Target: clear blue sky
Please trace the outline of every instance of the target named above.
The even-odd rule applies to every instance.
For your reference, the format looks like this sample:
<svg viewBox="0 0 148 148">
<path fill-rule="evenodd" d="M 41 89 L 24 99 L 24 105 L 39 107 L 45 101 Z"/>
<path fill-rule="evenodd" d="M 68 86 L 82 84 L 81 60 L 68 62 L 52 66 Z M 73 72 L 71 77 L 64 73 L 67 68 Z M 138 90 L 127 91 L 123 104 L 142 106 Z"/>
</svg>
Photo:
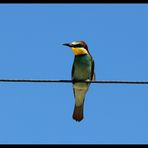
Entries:
<svg viewBox="0 0 148 148">
<path fill-rule="evenodd" d="M 0 4 L 0 79 L 71 79 L 71 71 L 74 55 L 70 49 L 61 44 L 78 40 L 83 40 L 87 42 L 91 53 L 95 61 L 96 80 L 137 80 L 148 81 L 148 4 L 52 4 Z M 84 143 L 89 144 L 126 143 L 148 143 L 148 85 L 126 85 L 104 84 L 92 84 L 86 96 L 84 112 L 85 118 L 81 123 L 73 121 L 72 116 L 74 105 L 74 98 L 71 84 L 59 83 L 0 83 L 0 143 L 43 143 L 48 144 L 59 143 Z"/>
</svg>

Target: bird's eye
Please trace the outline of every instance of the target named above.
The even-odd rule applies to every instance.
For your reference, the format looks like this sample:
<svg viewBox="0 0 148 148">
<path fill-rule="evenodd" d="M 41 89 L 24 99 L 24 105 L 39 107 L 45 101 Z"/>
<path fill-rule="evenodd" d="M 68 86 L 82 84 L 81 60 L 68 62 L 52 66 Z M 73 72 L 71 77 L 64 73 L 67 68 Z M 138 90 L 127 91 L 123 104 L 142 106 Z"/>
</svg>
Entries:
<svg viewBox="0 0 148 148">
<path fill-rule="evenodd" d="M 84 47 L 80 44 L 76 44 L 78 45 L 74 45 L 74 47 Z"/>
</svg>

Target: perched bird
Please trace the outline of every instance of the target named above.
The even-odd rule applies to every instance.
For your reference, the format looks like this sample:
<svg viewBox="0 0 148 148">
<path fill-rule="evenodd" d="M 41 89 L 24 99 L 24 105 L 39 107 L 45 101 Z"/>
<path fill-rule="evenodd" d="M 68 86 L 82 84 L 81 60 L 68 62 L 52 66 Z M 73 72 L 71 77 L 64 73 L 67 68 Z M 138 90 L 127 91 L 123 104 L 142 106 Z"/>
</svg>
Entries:
<svg viewBox="0 0 148 148">
<path fill-rule="evenodd" d="M 75 57 L 74 58 L 73 66 L 72 67 L 72 75 L 73 85 L 73 89 L 75 100 L 75 104 L 73 114 L 73 119 L 77 121 L 81 121 L 83 118 L 83 114 L 84 102 L 86 93 L 88 90 L 90 83 L 84 83 L 76 82 L 74 81 L 93 80 L 95 79 L 94 68 L 94 61 L 88 49 L 88 48 L 87 44 L 83 41 L 74 41 L 74 42 L 62 44 L 69 47 L 70 47 L 74 53 Z"/>
</svg>

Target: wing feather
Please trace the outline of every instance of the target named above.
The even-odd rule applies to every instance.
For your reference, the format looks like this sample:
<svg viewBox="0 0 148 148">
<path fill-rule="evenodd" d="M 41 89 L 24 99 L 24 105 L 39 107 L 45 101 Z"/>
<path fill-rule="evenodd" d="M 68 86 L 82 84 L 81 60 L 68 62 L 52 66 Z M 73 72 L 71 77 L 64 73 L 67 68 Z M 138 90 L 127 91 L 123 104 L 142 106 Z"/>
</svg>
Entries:
<svg viewBox="0 0 148 148">
<path fill-rule="evenodd" d="M 95 74 L 94 69 L 95 63 L 94 65 L 94 60 L 92 58 L 92 62 L 91 75 L 91 80 L 95 80 Z"/>
</svg>

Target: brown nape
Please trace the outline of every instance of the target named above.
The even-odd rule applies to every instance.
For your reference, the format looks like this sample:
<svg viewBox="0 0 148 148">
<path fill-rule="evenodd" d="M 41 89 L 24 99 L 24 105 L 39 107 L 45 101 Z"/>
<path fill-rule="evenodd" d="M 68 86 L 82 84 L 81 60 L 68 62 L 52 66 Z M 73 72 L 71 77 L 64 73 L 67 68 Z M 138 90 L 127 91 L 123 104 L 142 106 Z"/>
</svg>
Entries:
<svg viewBox="0 0 148 148">
<path fill-rule="evenodd" d="M 75 104 L 73 115 L 73 119 L 77 121 L 81 121 L 83 118 L 83 110 L 84 102 L 82 105 L 77 107 Z"/>
<path fill-rule="evenodd" d="M 90 56 L 91 56 L 90 52 L 89 52 L 87 44 L 83 41 L 78 41 L 82 43 L 84 48 L 86 49 Z"/>
</svg>

